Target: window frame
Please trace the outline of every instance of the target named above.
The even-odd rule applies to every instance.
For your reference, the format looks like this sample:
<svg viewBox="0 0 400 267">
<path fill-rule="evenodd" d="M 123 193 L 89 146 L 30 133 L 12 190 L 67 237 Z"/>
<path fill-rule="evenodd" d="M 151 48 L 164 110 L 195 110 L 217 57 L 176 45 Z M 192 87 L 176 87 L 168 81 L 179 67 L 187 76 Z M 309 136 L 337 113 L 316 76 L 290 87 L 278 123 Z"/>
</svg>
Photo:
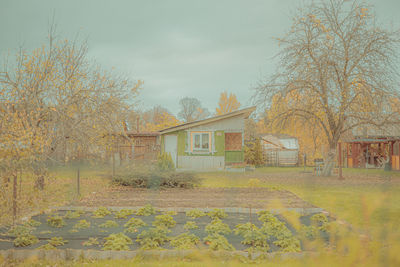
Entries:
<svg viewBox="0 0 400 267">
<path fill-rule="evenodd" d="M 205 152 L 210 153 L 211 151 L 212 144 L 211 143 L 212 141 L 211 136 L 211 132 L 191 132 L 191 151 L 195 153 L 198 152 Z M 207 135 L 208 147 L 209 148 L 203 148 L 203 135 Z M 199 144 L 200 148 L 196 148 L 195 146 L 195 142 L 196 136 L 199 136 Z"/>
</svg>

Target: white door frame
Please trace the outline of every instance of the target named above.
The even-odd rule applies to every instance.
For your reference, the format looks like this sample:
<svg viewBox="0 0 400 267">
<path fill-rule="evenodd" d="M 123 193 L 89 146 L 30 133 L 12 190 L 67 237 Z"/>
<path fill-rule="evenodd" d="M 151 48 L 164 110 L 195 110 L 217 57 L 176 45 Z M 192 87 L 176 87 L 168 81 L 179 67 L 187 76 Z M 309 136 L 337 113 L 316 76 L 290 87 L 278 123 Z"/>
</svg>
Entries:
<svg viewBox="0 0 400 267">
<path fill-rule="evenodd" d="M 164 151 L 171 154 L 171 157 L 174 163 L 175 167 L 176 168 L 177 168 L 178 158 L 178 148 L 177 150 L 178 142 L 178 136 L 175 134 L 171 134 L 169 135 L 165 135 L 164 138 Z M 175 143 L 175 147 L 172 149 L 175 151 L 167 151 L 167 137 L 173 137 Z"/>
</svg>

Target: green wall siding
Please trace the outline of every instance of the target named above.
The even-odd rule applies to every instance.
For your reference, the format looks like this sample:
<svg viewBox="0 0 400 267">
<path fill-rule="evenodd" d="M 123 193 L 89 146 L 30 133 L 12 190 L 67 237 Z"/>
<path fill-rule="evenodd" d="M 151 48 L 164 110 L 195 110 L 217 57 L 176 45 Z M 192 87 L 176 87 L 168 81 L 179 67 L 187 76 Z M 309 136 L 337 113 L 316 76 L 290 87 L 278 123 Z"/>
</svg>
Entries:
<svg viewBox="0 0 400 267">
<path fill-rule="evenodd" d="M 215 147 L 216 153 L 213 155 L 218 156 L 224 156 L 225 154 L 225 136 L 224 131 L 215 131 L 214 135 Z M 221 136 L 218 136 L 219 135 Z"/>
<path fill-rule="evenodd" d="M 186 139 L 187 133 L 184 131 L 179 131 L 178 133 L 177 131 L 178 138 L 178 149 L 177 147 L 178 154 L 179 156 L 183 156 L 187 153 L 185 153 Z"/>
<path fill-rule="evenodd" d="M 225 160 L 228 164 L 229 163 L 243 162 L 244 158 L 244 154 L 243 151 L 226 151 L 225 154 Z"/>
</svg>

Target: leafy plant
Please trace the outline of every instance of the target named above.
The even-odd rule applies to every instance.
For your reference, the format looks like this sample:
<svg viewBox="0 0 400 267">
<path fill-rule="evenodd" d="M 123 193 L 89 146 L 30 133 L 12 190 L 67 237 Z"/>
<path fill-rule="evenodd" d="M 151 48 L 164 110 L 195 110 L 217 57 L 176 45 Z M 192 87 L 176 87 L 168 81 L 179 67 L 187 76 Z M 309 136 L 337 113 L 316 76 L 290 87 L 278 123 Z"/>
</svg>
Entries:
<svg viewBox="0 0 400 267">
<path fill-rule="evenodd" d="M 168 215 L 173 216 L 177 215 L 177 212 L 175 211 L 165 211 L 164 214 Z"/>
<path fill-rule="evenodd" d="M 95 211 L 93 212 L 93 216 L 91 217 L 98 218 L 103 218 L 108 215 L 112 212 L 105 207 L 100 207 Z"/>
<path fill-rule="evenodd" d="M 204 238 L 205 244 L 209 246 L 210 249 L 215 250 L 226 250 L 230 251 L 235 249 L 234 248 L 223 235 L 217 234 L 210 234 Z"/>
<path fill-rule="evenodd" d="M 300 231 L 299 232 L 302 237 L 311 240 L 315 240 L 318 236 L 319 234 L 318 229 L 317 227 L 312 225 L 308 226 L 303 225 L 300 229 Z"/>
<path fill-rule="evenodd" d="M 116 234 L 111 234 L 107 237 L 104 238 L 106 241 L 103 246 L 103 250 L 109 250 L 118 251 L 125 250 L 129 250 L 129 245 L 132 244 L 133 244 L 133 242 L 129 237 L 122 233 L 118 233 Z"/>
<path fill-rule="evenodd" d="M 25 226 L 30 227 L 37 227 L 41 225 L 41 222 L 37 221 L 33 219 L 31 219 L 24 223 Z"/>
<path fill-rule="evenodd" d="M 148 204 L 138 210 L 136 213 L 136 215 L 141 216 L 149 216 L 157 213 L 157 210 L 150 204 Z"/>
<path fill-rule="evenodd" d="M 108 220 L 104 223 L 99 225 L 99 227 L 104 228 L 110 228 L 117 227 L 119 226 L 117 222 L 110 220 Z"/>
<path fill-rule="evenodd" d="M 97 238 L 90 237 L 89 240 L 88 240 L 84 242 L 83 241 L 83 246 L 90 246 L 99 245 L 99 242 Z"/>
<path fill-rule="evenodd" d="M 222 219 L 227 217 L 227 215 L 224 210 L 220 209 L 214 209 L 212 210 L 206 214 L 213 219 Z"/>
<path fill-rule="evenodd" d="M 34 244 L 35 244 L 38 242 L 38 238 L 35 236 L 29 233 L 24 233 L 26 234 L 20 234 L 15 238 L 13 242 L 15 247 L 23 247 L 28 246 Z"/>
<path fill-rule="evenodd" d="M 143 220 L 136 218 L 131 218 L 128 222 L 124 224 L 124 227 L 131 228 L 137 228 L 142 227 L 147 225 Z"/>
<path fill-rule="evenodd" d="M 161 227 L 171 228 L 174 227 L 176 225 L 176 221 L 174 220 L 172 216 L 168 215 L 159 215 L 155 217 L 155 219 L 152 224 L 154 225 L 152 226 Z"/>
<path fill-rule="evenodd" d="M 9 235 L 15 237 L 22 235 L 26 235 L 31 233 L 32 232 L 34 228 L 30 227 L 31 226 L 21 225 L 17 225 L 10 229 L 7 233 Z"/>
<path fill-rule="evenodd" d="M 64 218 L 69 219 L 74 219 L 79 218 L 82 214 L 86 213 L 83 211 L 77 210 L 75 211 L 67 211 L 67 212 L 64 216 Z"/>
<path fill-rule="evenodd" d="M 136 240 L 141 246 L 142 249 L 153 249 L 157 248 L 170 240 L 168 236 L 167 238 L 167 232 L 171 232 L 165 228 L 161 228 L 155 227 L 157 228 L 151 228 L 147 230 L 145 230 L 140 234 L 138 236 Z"/>
<path fill-rule="evenodd" d="M 313 215 L 311 218 L 311 224 L 314 226 L 318 227 L 318 230 L 326 232 L 328 227 L 328 219 L 326 215 L 322 213 L 320 213 Z"/>
<path fill-rule="evenodd" d="M 192 209 L 194 210 L 190 210 L 186 212 L 186 216 L 191 218 L 193 219 L 201 217 L 206 216 L 206 213 L 202 211 L 197 209 Z"/>
<path fill-rule="evenodd" d="M 272 220 L 272 218 L 268 221 L 264 223 L 260 230 L 261 230 L 262 233 L 266 234 L 268 238 L 274 237 L 277 239 L 281 239 L 288 238 L 292 236 L 292 232 L 288 229 L 284 223 L 280 221 L 275 217 Z"/>
<path fill-rule="evenodd" d="M 48 243 L 47 243 L 43 245 L 38 247 L 37 249 L 46 250 L 53 250 L 57 249 L 56 247 Z"/>
<path fill-rule="evenodd" d="M 259 221 L 263 222 L 267 222 L 279 220 L 270 212 L 268 211 L 261 211 L 258 213 L 259 217 L 258 216 Z"/>
<path fill-rule="evenodd" d="M 63 239 L 62 237 L 53 237 L 48 241 L 48 245 L 49 244 L 55 247 L 64 245 L 64 244 L 68 243 L 68 241 Z"/>
<path fill-rule="evenodd" d="M 89 228 L 91 224 L 89 224 L 91 223 L 85 220 L 81 220 L 72 227 L 75 229 L 82 229 Z"/>
<path fill-rule="evenodd" d="M 199 242 L 200 240 L 196 235 L 187 233 L 183 233 L 183 234 L 177 236 L 173 238 L 172 239 L 170 242 L 171 246 L 172 246 L 178 249 L 191 249 L 196 248 L 196 246 Z"/>
<path fill-rule="evenodd" d="M 261 251 L 265 252 L 269 250 L 269 246 L 267 242 L 267 236 L 259 229 L 253 224 L 249 223 L 245 223 L 247 224 L 239 224 L 234 228 L 236 228 L 234 231 L 236 235 L 239 235 L 243 237 L 243 241 L 240 243 L 251 246 L 248 250 L 253 251 Z"/>
<path fill-rule="evenodd" d="M 301 251 L 300 242 L 297 238 L 293 237 L 291 237 L 287 238 L 279 239 L 273 242 L 274 244 L 275 245 L 281 248 L 281 252 L 299 252 Z"/>
<path fill-rule="evenodd" d="M 157 160 L 157 166 L 158 170 L 163 171 L 171 171 L 175 170 L 175 166 L 170 153 L 163 152 L 159 154 Z"/>
<path fill-rule="evenodd" d="M 56 214 L 57 215 L 52 216 L 47 219 L 47 224 L 51 226 L 56 228 L 60 228 L 66 225 L 66 224 L 63 219 L 64 218 L 60 216 Z"/>
<path fill-rule="evenodd" d="M 185 225 L 184 224 L 184 228 L 185 230 L 189 230 L 198 229 L 199 228 L 197 224 L 195 223 L 197 222 L 191 221 L 187 221 Z"/>
<path fill-rule="evenodd" d="M 120 219 L 124 219 L 131 215 L 135 213 L 135 211 L 130 209 L 122 209 L 119 211 L 115 212 L 115 218 Z"/>
<path fill-rule="evenodd" d="M 212 221 L 207 225 L 206 224 L 205 231 L 209 234 L 227 234 L 231 233 L 231 230 L 228 225 L 224 223 L 219 219 L 215 219 Z"/>
</svg>

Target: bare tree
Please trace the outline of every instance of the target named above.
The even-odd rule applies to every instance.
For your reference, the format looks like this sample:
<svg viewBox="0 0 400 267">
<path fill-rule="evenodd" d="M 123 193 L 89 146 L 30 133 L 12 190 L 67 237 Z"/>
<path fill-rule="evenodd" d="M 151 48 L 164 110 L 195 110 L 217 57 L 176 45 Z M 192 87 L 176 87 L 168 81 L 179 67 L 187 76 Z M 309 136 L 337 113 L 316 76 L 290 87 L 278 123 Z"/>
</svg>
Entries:
<svg viewBox="0 0 400 267">
<path fill-rule="evenodd" d="M 281 50 L 279 54 L 280 62 L 280 67 L 276 74 L 265 82 L 260 83 L 256 91 L 258 101 L 269 104 L 274 102 L 278 111 L 273 120 L 282 122 L 296 118 L 303 118 L 306 127 L 320 127 L 328 140 L 329 149 L 323 174 L 329 176 L 334 165 L 337 145 L 342 135 L 346 132 L 363 125 L 372 125 L 376 127 L 382 127 L 399 123 L 399 115 L 393 108 L 394 99 L 399 97 L 397 63 L 398 65 L 399 31 L 384 29 L 378 25 L 372 12 L 372 7 L 361 1 L 329 0 L 317 3 L 313 3 L 300 9 L 293 19 L 293 24 L 290 31 L 282 38 L 278 39 Z"/>
<path fill-rule="evenodd" d="M 202 107 L 201 103 L 198 99 L 194 98 L 186 97 L 184 98 L 180 99 L 179 104 L 181 108 L 179 113 L 178 114 L 178 118 L 179 118 L 186 122 L 189 122 L 197 120 L 206 118 L 210 115 L 209 111 L 205 108 Z"/>
</svg>

